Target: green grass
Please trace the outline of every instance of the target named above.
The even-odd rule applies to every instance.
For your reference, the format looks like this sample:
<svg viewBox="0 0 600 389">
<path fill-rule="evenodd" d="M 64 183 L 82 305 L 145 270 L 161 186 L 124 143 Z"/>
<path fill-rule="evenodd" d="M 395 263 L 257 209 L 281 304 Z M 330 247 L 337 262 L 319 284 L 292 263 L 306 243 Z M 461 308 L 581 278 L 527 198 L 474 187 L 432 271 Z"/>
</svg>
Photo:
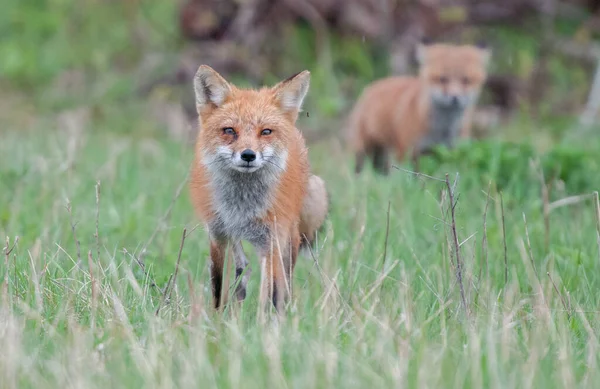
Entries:
<svg viewBox="0 0 600 389">
<path fill-rule="evenodd" d="M 279 326 L 257 320 L 258 262 L 252 255 L 253 272 L 246 301 L 220 314 L 213 312 L 207 268 L 208 240 L 192 211 L 186 188 L 176 197 L 192 159 L 192 147 L 166 138 L 165 129 L 151 114 L 153 98 L 142 99 L 133 92 L 145 73 L 146 54 L 159 54 L 157 69 L 176 61 L 175 2 L 89 1 L 75 5 L 72 0 L 20 0 L 7 2 L 0 23 L 5 38 L 0 43 L 1 112 L 0 129 L 0 233 L 14 249 L 0 260 L 0 388 L 17 388 L 233 387 L 344 388 L 384 387 L 437 388 L 511 388 L 596 387 L 599 380 L 600 259 L 595 212 L 591 198 L 553 209 L 545 221 L 539 174 L 513 152 L 502 154 L 494 142 L 442 164 L 427 163 L 428 173 L 439 178 L 460 176 L 456 188 L 456 229 L 459 241 L 466 312 L 457 281 L 445 183 L 394 169 L 389 177 L 376 176 L 369 167 L 361 177 L 354 177 L 352 157 L 335 137 L 310 146 L 312 169 L 326 180 L 331 199 L 330 214 L 314 255 L 302 255 L 295 270 L 293 304 Z M 303 128 L 332 127 L 335 135 L 344 127 L 336 115 L 347 108 L 362 85 L 386 73 L 385 53 L 357 39 L 332 39 L 332 60 L 317 59 L 311 44 L 315 35 L 301 28 L 289 32 L 290 48 L 280 67 L 294 72 L 298 63 L 312 71 L 313 79 L 306 107 L 311 116 L 298 119 Z M 600 174 L 593 142 L 588 141 L 547 150 L 572 123 L 571 119 L 541 123 L 521 114 L 497 138 L 540 144 L 551 166 L 572 179 L 552 186 L 550 201 L 594 191 Z M 537 37 L 506 29 L 496 29 L 498 60 L 493 69 L 527 76 L 533 63 Z M 567 73 L 564 63 L 552 63 L 555 95 L 584 84 L 580 70 Z M 178 274 L 168 302 L 161 293 L 175 270 L 183 229 L 191 231 L 184 244 Z M 267 75 L 274 82 L 287 74 Z"/>
<path fill-rule="evenodd" d="M 314 258 L 301 256 L 295 275 L 293 307 L 278 327 L 257 321 L 258 261 L 252 257 L 253 275 L 247 300 L 221 315 L 212 312 L 207 269 L 208 239 L 200 227 L 187 237 L 172 298 L 163 304 L 161 291 L 174 271 L 183 228 L 193 229 L 197 224 L 186 190 L 172 202 L 191 160 L 192 148 L 155 135 L 129 135 L 111 130 L 114 118 L 81 123 L 70 131 L 49 119 L 28 129 L 3 131 L 0 147 L 0 234 L 18 242 L 0 273 L 9 292 L 3 298 L 0 328 L 0 374 L 5 387 L 36 388 L 71 387 L 305 387 L 593 387 L 598 380 L 599 257 L 592 200 L 552 210 L 547 248 L 538 181 L 525 179 L 518 183 L 526 197 L 517 199 L 510 188 L 503 193 L 506 236 L 503 240 L 500 193 L 478 184 L 479 171 L 459 166 L 456 215 L 468 316 L 462 306 L 453 263 L 447 199 L 442 182 L 419 179 L 396 169 L 388 179 L 367 171 L 360 177 L 353 176 L 351 157 L 335 139 L 311 146 L 312 169 L 326 179 L 331 197 L 331 212 Z M 145 123 L 131 107 L 124 114 L 119 118 L 135 128 Z M 143 258 L 146 272 L 135 262 L 156 229 L 155 237 Z M 388 201 L 390 205 L 388 240 L 385 248 Z M 96 181 L 100 181 L 100 199 L 96 203 Z M 445 170 L 437 170 L 435 176 L 444 177 Z M 73 237 L 71 219 L 80 248 Z M 484 244 L 484 213 L 487 236 Z M 172 213 L 164 217 L 173 202 Z M 457 170 L 448 170 L 452 179 Z"/>
</svg>

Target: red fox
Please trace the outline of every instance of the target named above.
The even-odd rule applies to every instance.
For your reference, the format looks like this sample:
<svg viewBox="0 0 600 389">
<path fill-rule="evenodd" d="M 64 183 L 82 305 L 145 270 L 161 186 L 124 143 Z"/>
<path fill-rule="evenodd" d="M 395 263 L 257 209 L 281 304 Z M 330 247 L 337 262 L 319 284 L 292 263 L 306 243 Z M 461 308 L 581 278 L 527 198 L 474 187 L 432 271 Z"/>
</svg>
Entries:
<svg viewBox="0 0 600 389">
<path fill-rule="evenodd" d="M 482 86 L 487 76 L 486 68 L 490 55 L 490 50 L 484 47 L 468 45 L 428 44 L 420 43 L 417 48 L 417 59 L 420 67 L 418 77 L 398 76 L 381 79 L 367 86 L 350 114 L 348 133 L 350 144 L 356 157 L 355 173 L 360 173 L 366 157 L 371 157 L 375 170 L 387 175 L 390 166 L 388 153 L 393 152 L 398 160 L 403 160 L 408 152 L 412 152 L 412 158 L 417 168 L 418 157 L 427 152 L 435 145 L 442 144 L 451 147 L 457 137 L 470 137 L 471 116 Z"/>
<path fill-rule="evenodd" d="M 303 136 L 294 125 L 309 87 L 310 72 L 303 71 L 269 88 L 265 87 L 258 90 L 236 88 L 209 66 L 201 65 L 194 78 L 195 97 L 200 126 L 190 180 L 191 199 L 197 214 L 206 226 L 210 241 L 210 273 L 215 309 L 219 308 L 222 302 L 222 277 L 227 244 L 232 245 L 236 271 L 236 295 L 239 301 L 245 299 L 250 269 L 241 242 L 245 240 L 252 244 L 261 258 L 265 280 L 261 296 L 270 296 L 277 311 L 281 312 L 291 293 L 292 278 L 302 234 L 310 239 L 325 220 L 327 199 L 323 180 L 316 176 L 311 176 L 307 150 Z"/>
</svg>

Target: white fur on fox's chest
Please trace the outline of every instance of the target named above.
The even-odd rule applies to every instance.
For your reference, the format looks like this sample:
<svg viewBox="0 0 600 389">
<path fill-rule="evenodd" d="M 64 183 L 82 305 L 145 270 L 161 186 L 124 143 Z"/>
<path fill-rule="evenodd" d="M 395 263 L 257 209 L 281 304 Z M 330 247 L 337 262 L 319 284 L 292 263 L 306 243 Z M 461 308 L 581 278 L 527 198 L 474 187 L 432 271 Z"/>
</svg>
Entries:
<svg viewBox="0 0 600 389">
<path fill-rule="evenodd" d="M 462 125 L 465 112 L 465 108 L 459 107 L 454 108 L 438 107 L 432 106 L 428 115 L 428 128 L 427 132 L 420 142 L 418 147 L 420 151 L 424 151 L 438 144 L 442 144 L 451 147 L 456 139 L 459 135 Z"/>
<path fill-rule="evenodd" d="M 243 173 L 230 170 L 226 171 L 214 172 L 211 179 L 213 208 L 215 212 L 215 217 L 208 226 L 210 232 L 215 238 L 238 240 L 246 240 L 255 245 L 262 245 L 267 244 L 271 229 L 262 221 L 273 205 L 275 189 L 279 179 L 279 174 L 270 170 L 267 166 L 253 173 Z"/>
<path fill-rule="evenodd" d="M 447 144 L 456 138 L 459 134 L 465 112 L 465 108 L 441 108 L 433 107 L 430 114 L 429 131 L 429 136 L 431 140 L 439 143 L 443 143 Z"/>
</svg>

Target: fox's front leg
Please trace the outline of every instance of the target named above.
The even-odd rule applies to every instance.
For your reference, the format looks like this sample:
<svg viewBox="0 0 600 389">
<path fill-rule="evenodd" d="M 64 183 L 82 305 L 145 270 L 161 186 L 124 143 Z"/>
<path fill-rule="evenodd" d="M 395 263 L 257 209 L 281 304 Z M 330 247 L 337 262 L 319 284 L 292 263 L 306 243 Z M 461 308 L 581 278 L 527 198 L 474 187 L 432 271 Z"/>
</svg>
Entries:
<svg viewBox="0 0 600 389">
<path fill-rule="evenodd" d="M 296 226 L 295 234 L 292 234 L 292 238 L 288 235 L 279 237 L 279 239 L 273 239 L 271 246 L 266 250 L 262 256 L 263 260 L 263 282 L 261 288 L 261 302 L 263 309 L 267 298 L 270 298 L 278 313 L 282 314 L 285 306 L 289 299 L 292 289 L 292 277 L 299 248 L 300 238 L 299 233 Z"/>
<path fill-rule="evenodd" d="M 240 241 L 233 243 L 233 250 L 235 262 L 236 270 L 235 282 L 237 283 L 236 294 L 238 301 L 244 300 L 246 296 L 246 290 L 248 281 L 251 273 L 251 269 L 249 265 L 249 262 L 246 256 L 242 245 Z"/>
<path fill-rule="evenodd" d="M 221 304 L 222 292 L 224 262 L 227 242 L 223 240 L 219 240 L 211 238 L 210 245 L 210 274 L 214 303 L 214 307 L 218 310 Z"/>
</svg>

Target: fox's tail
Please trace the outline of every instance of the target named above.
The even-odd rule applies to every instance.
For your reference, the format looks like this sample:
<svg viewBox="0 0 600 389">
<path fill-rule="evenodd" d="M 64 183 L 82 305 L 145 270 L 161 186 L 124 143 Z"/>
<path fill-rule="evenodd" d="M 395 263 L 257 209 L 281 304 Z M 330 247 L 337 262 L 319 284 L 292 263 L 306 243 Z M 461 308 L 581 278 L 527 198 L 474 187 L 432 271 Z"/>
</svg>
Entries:
<svg viewBox="0 0 600 389">
<path fill-rule="evenodd" d="M 300 225 L 301 244 L 300 249 L 308 249 L 313 247 L 317 232 L 323 231 L 324 222 L 329 212 L 329 198 L 324 181 L 318 176 L 312 174 L 309 178 L 307 192 L 302 209 Z"/>
</svg>

